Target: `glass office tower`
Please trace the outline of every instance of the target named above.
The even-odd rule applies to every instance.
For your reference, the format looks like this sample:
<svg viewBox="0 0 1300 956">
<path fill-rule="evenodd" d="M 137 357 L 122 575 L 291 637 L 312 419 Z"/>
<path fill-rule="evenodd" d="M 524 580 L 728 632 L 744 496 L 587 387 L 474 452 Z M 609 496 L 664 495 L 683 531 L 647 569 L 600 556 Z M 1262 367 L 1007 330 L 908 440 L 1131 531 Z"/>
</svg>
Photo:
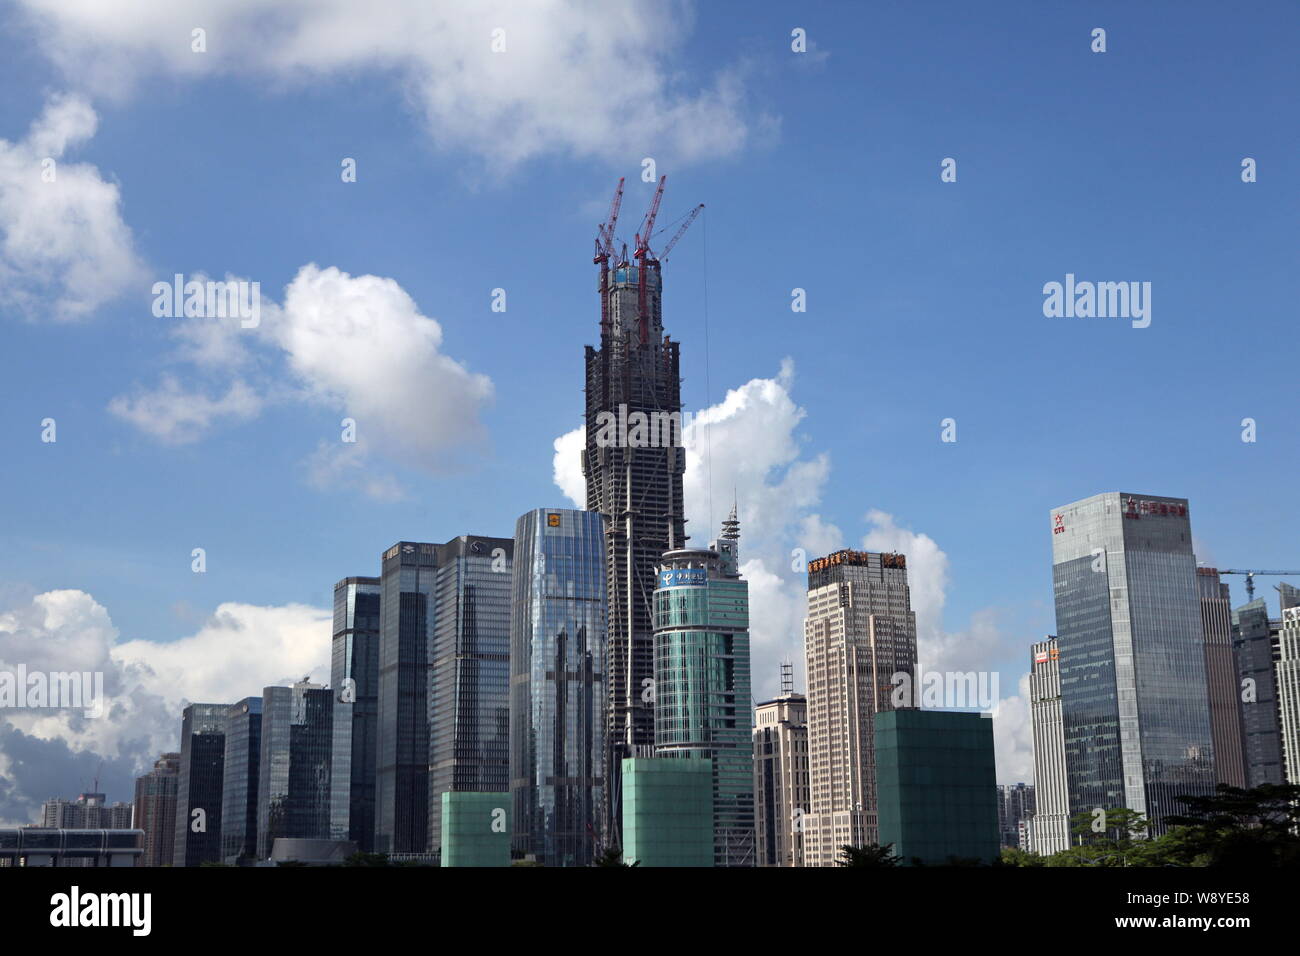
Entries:
<svg viewBox="0 0 1300 956">
<path fill-rule="evenodd" d="M 567 509 L 538 509 L 521 516 L 516 523 L 510 634 L 510 780 L 514 853 L 549 866 L 587 866 L 602 840 L 606 770 L 604 710 L 605 698 L 606 585 L 603 522 L 600 513 Z"/>
<path fill-rule="evenodd" d="M 221 833 L 226 716 L 231 704 L 192 704 L 183 710 L 180 765 L 178 775 L 173 866 L 197 866 L 204 862 L 219 862 L 221 857 Z"/>
<path fill-rule="evenodd" d="M 250 697 L 232 706 L 227 712 L 225 745 L 221 835 L 223 861 L 232 864 L 257 858 L 257 803 L 261 749 L 262 697 Z"/>
<path fill-rule="evenodd" d="M 333 636 L 331 670 L 331 684 L 337 695 L 345 692 L 352 700 L 352 713 L 349 793 L 347 799 L 347 838 L 355 842 L 361 851 L 370 852 L 373 848 L 375 825 L 375 784 L 378 737 L 378 692 L 381 582 L 379 578 L 349 576 L 334 586 Z"/>
<path fill-rule="evenodd" d="M 1123 806 L 1147 816 L 1156 836 L 1163 832 L 1162 818 L 1185 809 L 1176 796 L 1214 793 L 1215 776 L 1200 604 L 1186 499 L 1106 492 L 1054 510 L 1051 514 L 1063 727 L 1071 814 Z"/>
<path fill-rule="evenodd" d="M 714 816 L 714 866 L 756 866 L 750 653 L 748 629 L 748 586 L 737 570 L 737 526 L 733 513 L 722 539 L 714 542 L 711 550 L 676 550 L 664 554 L 654 595 L 654 637 L 655 757 L 712 760 Z"/>
<path fill-rule="evenodd" d="M 1282 784 L 1286 782 L 1275 664 L 1279 656 L 1279 624 L 1270 618 L 1266 601 L 1260 597 L 1236 609 L 1232 614 L 1233 640 L 1242 688 L 1240 710 L 1244 744 L 1243 756 L 1247 786 L 1252 788 L 1265 784 Z"/>
<path fill-rule="evenodd" d="M 461 537 L 443 547 L 435 592 L 435 618 L 429 665 L 428 852 L 438 853 L 441 842 L 442 794 L 446 791 L 506 794 L 509 789 L 509 727 L 510 621 L 513 539 Z"/>
<path fill-rule="evenodd" d="M 303 680 L 290 687 L 274 686 L 265 688 L 262 703 L 262 747 L 259 771 L 257 839 L 259 859 L 269 859 L 276 838 L 330 839 L 331 835 L 331 766 L 335 733 L 333 691 Z"/>
<path fill-rule="evenodd" d="M 379 755 L 376 778 L 376 851 L 390 853 L 436 853 L 440 844 L 441 792 L 507 792 L 509 781 L 509 630 L 512 539 L 464 535 L 445 544 L 400 542 L 384 553 L 381 582 L 379 673 Z"/>
</svg>

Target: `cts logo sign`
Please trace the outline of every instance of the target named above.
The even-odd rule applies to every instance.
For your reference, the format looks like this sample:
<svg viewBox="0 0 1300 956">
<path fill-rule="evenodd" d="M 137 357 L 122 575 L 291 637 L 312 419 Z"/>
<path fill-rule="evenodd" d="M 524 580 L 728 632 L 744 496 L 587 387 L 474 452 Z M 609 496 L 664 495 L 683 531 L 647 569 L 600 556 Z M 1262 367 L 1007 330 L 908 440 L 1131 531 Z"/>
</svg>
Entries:
<svg viewBox="0 0 1300 956">
<path fill-rule="evenodd" d="M 1063 533 L 1065 530 L 1063 514 L 1058 514 L 1054 516 L 1053 533 L 1056 534 Z"/>
</svg>

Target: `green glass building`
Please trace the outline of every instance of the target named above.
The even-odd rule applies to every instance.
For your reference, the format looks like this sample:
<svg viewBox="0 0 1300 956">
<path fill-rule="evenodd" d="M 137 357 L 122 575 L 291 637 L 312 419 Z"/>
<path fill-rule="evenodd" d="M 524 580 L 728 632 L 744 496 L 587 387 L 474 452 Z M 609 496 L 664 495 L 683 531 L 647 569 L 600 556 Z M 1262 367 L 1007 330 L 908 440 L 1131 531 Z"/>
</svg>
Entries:
<svg viewBox="0 0 1300 956">
<path fill-rule="evenodd" d="M 444 791 L 441 795 L 440 826 L 441 867 L 506 867 L 510 865 L 510 849 L 511 837 L 508 808 L 510 800 L 508 794 L 495 792 Z"/>
<path fill-rule="evenodd" d="M 707 759 L 626 758 L 621 764 L 623 849 L 623 861 L 628 864 L 636 863 L 643 867 L 710 867 L 714 865 L 713 810 L 713 762 Z"/>
<path fill-rule="evenodd" d="M 1000 854 L 992 719 L 985 714 L 948 711 L 894 710 L 875 714 L 875 735 L 879 844 L 893 844 L 894 851 L 906 863 L 945 864 L 952 858 L 992 863 Z"/>
<path fill-rule="evenodd" d="M 750 655 L 748 627 L 748 585 L 740 576 L 737 565 L 738 524 L 733 510 L 720 539 L 707 550 L 676 550 L 664 554 L 654 595 L 654 626 L 655 758 L 709 759 L 713 776 L 713 835 L 715 867 L 756 866 Z"/>
</svg>

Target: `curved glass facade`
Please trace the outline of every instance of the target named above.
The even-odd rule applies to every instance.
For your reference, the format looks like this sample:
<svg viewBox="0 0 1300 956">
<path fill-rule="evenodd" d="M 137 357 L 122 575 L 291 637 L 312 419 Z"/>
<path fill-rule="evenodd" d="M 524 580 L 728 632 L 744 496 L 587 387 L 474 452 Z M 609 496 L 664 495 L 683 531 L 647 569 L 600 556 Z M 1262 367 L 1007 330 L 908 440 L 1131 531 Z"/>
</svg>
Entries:
<svg viewBox="0 0 1300 956">
<path fill-rule="evenodd" d="M 748 586 L 734 570 L 734 556 L 727 560 L 714 551 L 677 551 L 665 555 L 654 600 L 655 756 L 712 760 L 714 821 L 714 865 L 719 866 L 752 866 L 756 864 L 754 834 L 753 730 L 748 623 Z"/>
<path fill-rule="evenodd" d="M 606 772 L 604 716 L 606 616 L 605 548 L 602 519 L 599 512 L 541 508 L 521 516 L 516 525 L 510 636 L 510 773 L 513 814 L 512 852 L 517 856 L 531 856 L 547 866 L 586 866 L 601 840 Z"/>
</svg>

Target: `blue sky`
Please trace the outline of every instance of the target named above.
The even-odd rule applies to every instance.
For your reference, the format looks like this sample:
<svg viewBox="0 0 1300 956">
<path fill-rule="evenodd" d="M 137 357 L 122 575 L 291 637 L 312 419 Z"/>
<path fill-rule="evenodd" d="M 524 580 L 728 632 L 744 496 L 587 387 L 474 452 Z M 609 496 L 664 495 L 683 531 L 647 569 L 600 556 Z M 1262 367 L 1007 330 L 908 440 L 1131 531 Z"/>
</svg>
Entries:
<svg viewBox="0 0 1300 956">
<path fill-rule="evenodd" d="M 0 140 L 21 144 L 49 102 L 78 96 L 98 119 L 62 163 L 90 165 L 115 188 L 136 269 L 76 318 L 60 318 L 58 269 L 16 279 L 30 293 L 24 305 L 0 295 L 7 361 L 0 432 L 5 438 L 0 613 L 30 606 L 35 594 L 83 591 L 109 616 L 119 641 L 164 644 L 194 636 L 222 605 L 327 607 L 334 580 L 378 571 L 379 554 L 396 540 L 508 533 L 526 509 L 565 501 L 553 479 L 553 441 L 581 424 L 582 347 L 597 339 L 593 230 L 619 175 L 629 179 L 620 233 L 630 238 L 653 187 L 640 181 L 642 157 L 668 177 L 661 224 L 704 202 L 707 207 L 665 267 L 665 325 L 682 342 L 684 399 L 691 410 L 719 403 L 728 391 L 759 379 L 807 413 L 782 418 L 794 457 L 765 445 L 770 433 L 733 420 L 731 450 L 772 470 L 755 480 L 800 482 L 797 464 L 818 462 L 811 498 L 764 526 L 765 514 L 750 514 L 769 571 L 789 549 L 828 541 L 858 547 L 866 534 L 924 537 L 947 558 L 932 619 L 952 662 L 964 654 L 1002 672 L 1002 695 L 1015 695 L 1030 643 L 1053 629 L 1048 512 L 1054 506 L 1110 489 L 1189 497 L 1201 558 L 1225 567 L 1288 567 L 1296 564 L 1293 355 L 1300 139 L 1294 117 L 1300 11 L 1291 3 L 699 4 L 655 12 L 625 73 L 619 56 L 565 64 L 564 57 L 531 46 L 581 32 L 593 14 L 558 14 L 557 22 L 500 14 L 508 35 L 502 56 L 558 56 L 563 73 L 545 94 L 511 89 L 518 76 L 487 74 L 504 91 L 498 101 L 483 93 L 470 56 L 467 102 L 457 100 L 455 66 L 412 64 L 409 49 L 348 50 L 348 30 L 324 39 L 332 53 L 288 55 L 246 21 L 218 16 L 206 3 L 132 3 L 123 24 L 104 28 L 83 3 L 8 0 L 0 4 Z M 462 440 L 395 438 L 368 449 L 359 471 L 383 478 L 380 495 L 311 481 L 313 453 L 337 442 L 351 400 L 387 388 L 382 370 L 340 391 L 336 377 L 303 375 L 286 350 L 247 335 L 251 356 L 239 367 L 178 360 L 178 326 L 210 320 L 154 318 L 150 286 L 174 273 L 244 276 L 280 305 L 306 265 L 392 280 L 443 334 L 437 352 L 492 382 Z M 219 417 L 182 442 L 163 440 L 111 410 L 174 376 L 180 388 L 219 398 L 237 376 L 260 394 L 256 413 Z M 1153 322 L 1044 317 L 1042 285 L 1070 274 L 1095 281 L 1150 281 Z M 104 740 L 74 727 L 71 748 L 106 748 L 120 783 L 151 744 Z M 188 62 L 175 24 L 210 22 L 210 51 Z M 597 91 L 604 114 L 589 120 L 564 94 L 565 84 Z M 757 660 L 756 694 L 771 691 L 778 651 L 770 638 Z M 714 521 L 731 492 L 733 464 L 714 460 Z M 247 690 L 299 675 L 247 667 Z M 787 531 L 814 516 L 833 531 L 802 536 Z M 319 628 L 323 657 L 329 626 L 308 613 L 294 625 Z M 58 420 L 58 442 L 40 442 L 40 421 Z M 0 269 L 22 270 L 29 261 L 10 247 Z M 940 420 L 956 419 L 957 443 L 940 442 Z M 958 182 L 942 184 L 941 160 L 957 159 Z M 191 572 L 191 548 L 207 550 L 207 573 Z M 1258 161 L 1258 182 L 1241 182 L 1241 159 Z M 308 7 L 289 4 L 285 19 L 311 25 Z M 1107 30 L 1106 53 L 1091 53 L 1091 29 Z M 792 52 L 790 30 L 807 30 L 810 49 Z M 357 183 L 342 183 L 343 157 L 358 161 Z M 807 312 L 791 312 L 791 289 L 807 290 Z M 1241 419 L 1257 421 L 1258 441 L 1241 442 Z M 509 307 L 490 311 L 493 288 L 505 288 Z M 741 486 L 742 514 L 762 489 Z M 258 0 L 230 4 L 255 17 Z"/>
</svg>

